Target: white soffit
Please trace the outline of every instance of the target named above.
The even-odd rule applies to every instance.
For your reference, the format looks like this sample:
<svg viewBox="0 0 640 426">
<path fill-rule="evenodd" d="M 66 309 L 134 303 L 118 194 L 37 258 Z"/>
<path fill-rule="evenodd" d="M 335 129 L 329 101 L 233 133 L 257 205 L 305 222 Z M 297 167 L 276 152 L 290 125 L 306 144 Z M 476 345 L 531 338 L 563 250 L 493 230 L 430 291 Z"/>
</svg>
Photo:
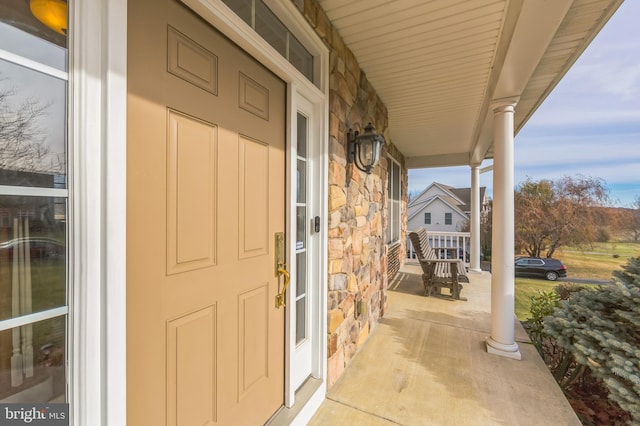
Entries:
<svg viewBox="0 0 640 426">
<path fill-rule="evenodd" d="M 491 158 L 491 114 L 488 110 L 491 101 L 507 92 L 521 98 L 516 110 L 516 129 L 521 127 L 562 77 L 623 0 L 557 0 L 552 3 L 536 0 L 318 0 L 389 111 L 389 138 L 406 157 L 408 167 L 414 168 L 470 164 L 484 158 Z"/>
</svg>

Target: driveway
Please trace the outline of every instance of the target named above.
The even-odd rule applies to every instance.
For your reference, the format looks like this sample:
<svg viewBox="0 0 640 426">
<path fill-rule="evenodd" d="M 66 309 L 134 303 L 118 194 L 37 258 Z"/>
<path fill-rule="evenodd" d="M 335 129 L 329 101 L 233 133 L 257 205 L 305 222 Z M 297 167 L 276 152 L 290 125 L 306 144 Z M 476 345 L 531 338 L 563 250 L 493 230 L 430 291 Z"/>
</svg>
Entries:
<svg viewBox="0 0 640 426">
<path fill-rule="evenodd" d="M 607 280 L 587 278 L 581 278 L 568 277 L 564 278 L 560 278 L 556 281 L 560 282 L 580 284 L 597 285 L 607 285 L 611 283 L 611 280 Z"/>
</svg>

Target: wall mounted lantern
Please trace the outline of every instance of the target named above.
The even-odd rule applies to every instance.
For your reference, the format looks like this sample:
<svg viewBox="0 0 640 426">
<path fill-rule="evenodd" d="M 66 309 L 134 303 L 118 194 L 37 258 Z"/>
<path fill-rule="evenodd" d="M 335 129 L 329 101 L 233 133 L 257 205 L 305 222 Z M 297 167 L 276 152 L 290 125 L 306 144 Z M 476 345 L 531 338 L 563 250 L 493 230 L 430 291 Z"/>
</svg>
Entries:
<svg viewBox="0 0 640 426">
<path fill-rule="evenodd" d="M 384 137 L 376 133 L 374 128 L 370 122 L 364 129 L 364 133 L 360 134 L 358 131 L 354 132 L 349 128 L 347 135 L 348 162 L 354 163 L 357 168 L 362 171 L 370 174 L 378 162 L 380 155 L 381 148 L 385 143 Z"/>
<path fill-rule="evenodd" d="M 40 21 L 48 27 L 61 34 L 66 35 L 67 31 L 67 4 L 66 0 L 30 0 L 30 9 L 33 15 Z"/>
</svg>

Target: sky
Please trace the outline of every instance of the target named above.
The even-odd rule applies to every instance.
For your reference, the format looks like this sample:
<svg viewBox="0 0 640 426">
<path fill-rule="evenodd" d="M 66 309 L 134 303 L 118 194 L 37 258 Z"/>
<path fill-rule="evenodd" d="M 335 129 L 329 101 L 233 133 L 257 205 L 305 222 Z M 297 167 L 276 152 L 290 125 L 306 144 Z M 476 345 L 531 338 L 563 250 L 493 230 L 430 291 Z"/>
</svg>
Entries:
<svg viewBox="0 0 640 426">
<path fill-rule="evenodd" d="M 21 104 L 28 100 L 44 108 L 43 114 L 36 118 L 33 124 L 44 144 L 49 149 L 49 153 L 42 161 L 44 171 L 51 171 L 47 168 L 52 164 L 58 164 L 59 159 L 65 159 L 66 139 L 66 101 L 67 85 L 66 81 L 43 73 L 34 71 L 4 60 L 0 69 L 0 91 L 14 92 L 14 94 L 4 99 L 5 105 L 9 110 L 18 110 Z M 66 50 L 50 43 L 38 37 L 22 31 L 10 25 L 0 22 L 0 38 L 5 49 L 11 52 L 46 65 L 60 71 L 64 71 L 66 66 Z"/>
<path fill-rule="evenodd" d="M 515 138 L 515 186 L 527 180 L 555 179 L 565 176 L 581 176 L 601 179 L 608 190 L 612 206 L 630 207 L 635 199 L 640 197 L 640 26 L 637 18 L 640 14 L 640 0 L 626 0 L 592 42 Z M 471 187 L 471 172 L 469 166 L 409 170 L 409 193 L 419 193 L 434 181 L 456 187 Z M 480 184 L 487 187 L 491 197 L 493 172 L 481 173 Z M 486 160 L 481 167 L 492 165 Z"/>
</svg>

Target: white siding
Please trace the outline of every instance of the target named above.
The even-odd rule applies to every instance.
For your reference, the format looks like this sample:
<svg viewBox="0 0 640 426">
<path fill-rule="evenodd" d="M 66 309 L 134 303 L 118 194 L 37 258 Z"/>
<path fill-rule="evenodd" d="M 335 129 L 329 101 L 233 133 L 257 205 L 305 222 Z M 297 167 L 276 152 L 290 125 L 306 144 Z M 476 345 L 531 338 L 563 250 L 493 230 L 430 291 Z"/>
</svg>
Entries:
<svg viewBox="0 0 640 426">
<path fill-rule="evenodd" d="M 430 231 L 440 231 L 457 232 L 467 219 L 467 218 L 458 211 L 439 199 L 436 199 L 426 205 L 422 205 L 419 213 L 409 219 L 408 224 L 408 231 L 414 231 L 422 227 Z M 429 225 L 424 223 L 424 212 L 431 212 L 431 224 Z M 452 225 L 445 225 L 445 213 L 452 213 Z"/>
</svg>

